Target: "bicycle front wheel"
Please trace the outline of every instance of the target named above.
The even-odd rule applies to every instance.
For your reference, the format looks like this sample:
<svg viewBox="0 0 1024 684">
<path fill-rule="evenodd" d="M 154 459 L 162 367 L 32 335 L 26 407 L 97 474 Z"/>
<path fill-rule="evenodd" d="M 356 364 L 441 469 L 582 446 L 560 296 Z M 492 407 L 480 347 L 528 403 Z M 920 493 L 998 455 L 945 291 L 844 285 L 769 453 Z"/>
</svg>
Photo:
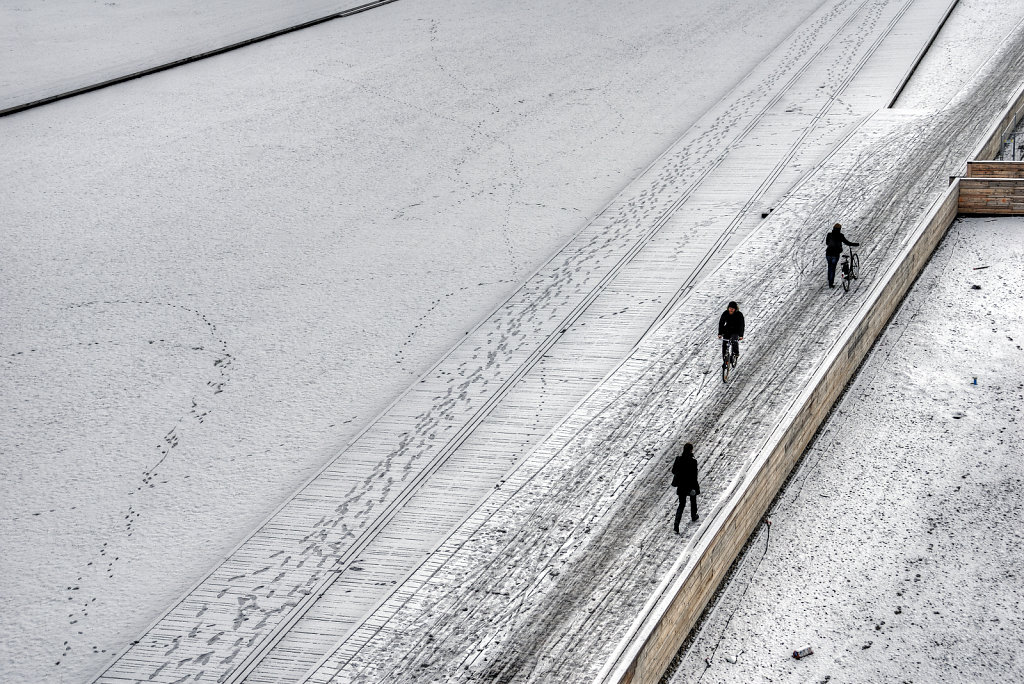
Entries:
<svg viewBox="0 0 1024 684">
<path fill-rule="evenodd" d="M 722 369 L 722 378 L 723 382 L 728 382 L 729 377 L 731 369 L 731 365 L 728 358 L 723 360 Z"/>
<path fill-rule="evenodd" d="M 852 278 L 858 278 L 859 274 L 859 255 L 853 254 L 851 261 L 851 269 L 850 274 Z"/>
</svg>

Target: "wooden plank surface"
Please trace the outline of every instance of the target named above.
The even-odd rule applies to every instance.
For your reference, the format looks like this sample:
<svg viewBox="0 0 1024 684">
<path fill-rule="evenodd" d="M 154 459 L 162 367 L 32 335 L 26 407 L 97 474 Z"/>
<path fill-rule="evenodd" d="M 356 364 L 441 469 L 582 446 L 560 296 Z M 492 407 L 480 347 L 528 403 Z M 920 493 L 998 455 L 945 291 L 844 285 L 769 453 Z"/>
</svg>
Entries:
<svg viewBox="0 0 1024 684">
<path fill-rule="evenodd" d="M 990 161 L 975 160 L 967 162 L 967 178 L 1024 178 L 1024 162 L 1020 161 L 1000 161 L 996 160 Z"/>
<path fill-rule="evenodd" d="M 958 210 L 962 215 L 1024 215 L 1024 178 L 988 177 L 968 177 L 960 180 Z"/>
</svg>

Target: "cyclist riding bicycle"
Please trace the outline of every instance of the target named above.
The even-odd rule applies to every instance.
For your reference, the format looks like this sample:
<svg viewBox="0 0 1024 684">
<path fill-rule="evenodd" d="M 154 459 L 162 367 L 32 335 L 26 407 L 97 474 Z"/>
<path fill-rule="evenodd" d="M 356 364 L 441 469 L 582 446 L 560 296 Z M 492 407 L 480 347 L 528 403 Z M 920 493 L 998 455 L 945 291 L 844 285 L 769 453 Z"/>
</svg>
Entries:
<svg viewBox="0 0 1024 684">
<path fill-rule="evenodd" d="M 843 244 L 854 247 L 859 245 L 859 243 L 850 241 L 841 233 L 842 227 L 840 223 L 835 223 L 831 231 L 827 233 L 825 238 L 826 248 L 826 258 L 828 266 L 828 284 L 830 288 L 835 288 L 834 284 L 836 268 L 843 250 Z"/>
<path fill-rule="evenodd" d="M 727 353 L 729 343 L 731 340 L 733 356 L 738 359 L 739 357 L 739 349 L 738 340 L 743 340 L 745 323 L 743 314 L 739 310 L 736 301 L 730 301 L 726 310 L 720 317 L 718 329 L 718 338 L 723 340 L 723 356 Z"/>
</svg>

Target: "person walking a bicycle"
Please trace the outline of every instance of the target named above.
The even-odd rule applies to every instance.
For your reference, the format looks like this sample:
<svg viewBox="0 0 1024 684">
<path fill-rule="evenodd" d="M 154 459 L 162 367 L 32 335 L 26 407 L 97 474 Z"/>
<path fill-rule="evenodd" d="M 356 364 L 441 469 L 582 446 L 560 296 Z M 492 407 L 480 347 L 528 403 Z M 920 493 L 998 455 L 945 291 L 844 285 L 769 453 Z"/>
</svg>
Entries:
<svg viewBox="0 0 1024 684">
<path fill-rule="evenodd" d="M 727 354 L 729 342 L 731 341 L 733 357 L 739 359 L 739 348 L 738 341 L 743 339 L 744 333 L 745 323 L 743 314 L 739 310 L 736 301 L 730 301 L 725 312 L 720 317 L 718 329 L 718 338 L 723 340 L 723 357 Z"/>
<path fill-rule="evenodd" d="M 859 246 L 860 243 L 849 241 L 842 232 L 842 227 L 840 223 L 835 223 L 831 231 L 827 233 L 825 238 L 826 248 L 826 257 L 828 268 L 828 284 L 830 288 L 834 288 L 836 268 L 843 250 L 843 244 L 854 247 Z"/>
</svg>

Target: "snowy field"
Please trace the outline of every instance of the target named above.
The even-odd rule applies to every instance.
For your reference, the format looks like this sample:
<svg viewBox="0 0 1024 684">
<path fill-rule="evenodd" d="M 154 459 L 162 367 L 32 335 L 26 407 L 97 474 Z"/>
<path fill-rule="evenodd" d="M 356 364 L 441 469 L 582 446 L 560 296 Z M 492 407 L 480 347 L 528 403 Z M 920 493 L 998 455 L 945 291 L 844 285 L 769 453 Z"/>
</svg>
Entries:
<svg viewBox="0 0 1024 684">
<path fill-rule="evenodd" d="M 191 0 L 170 0 L 162 2 L 129 2 L 86 0 L 67 0 L 57 3 L 1 0 L 0 11 L 0 110 L 115 78 L 219 48 L 365 4 L 362 0 L 300 0 L 286 3 L 258 0 L 241 3 L 230 0 L 214 0 L 200 4 Z"/>
<path fill-rule="evenodd" d="M 484 4 L 404 2 L 143 80 L 0 121 L 4 256 L 0 340 L 0 681 L 83 681 L 133 638 L 584 224 L 626 183 L 818 5 L 818 2 Z M 961 495 L 1008 507 L 995 434 L 1003 424 L 985 420 L 987 408 L 1010 407 L 1021 388 L 1003 381 L 987 403 L 967 405 L 985 390 L 985 345 L 996 344 L 976 327 L 978 338 L 964 337 L 958 325 L 923 345 L 950 311 L 923 306 L 906 321 L 924 327 L 889 356 L 922 364 L 961 343 L 978 357 L 978 386 L 964 390 L 962 372 L 937 373 L 914 394 L 913 379 L 906 366 L 879 372 L 883 378 L 911 376 L 884 395 L 865 391 L 874 411 L 907 401 L 923 434 L 904 441 L 905 463 L 884 457 L 898 448 L 887 439 L 852 464 L 838 463 L 816 505 L 837 504 L 795 523 L 778 514 L 770 550 L 736 611 L 726 606 L 733 582 L 707 625 L 728 611 L 747 617 L 698 638 L 690 668 L 723 639 L 705 680 L 888 680 L 936 635 L 881 615 L 945 602 L 953 581 L 939 572 L 969 555 L 954 551 L 943 566 L 938 551 L 973 542 L 956 534 L 945 482 L 930 479 L 927 445 L 934 422 L 960 432 L 975 423 L 993 459 L 947 453 L 944 474 L 976 485 Z M 983 65 L 971 61 L 970 42 L 1007 30 L 1006 10 L 995 0 L 962 0 L 960 57 L 924 73 L 899 105 L 923 108 Z M 837 564 L 857 572 L 860 604 L 847 593 L 812 613 L 805 603 L 813 592 L 766 586 L 763 598 L 748 600 L 767 576 L 792 576 L 792 566 L 836 577 Z M 807 533 L 845 510 L 879 521 L 885 515 L 890 566 L 845 554 L 874 536 L 860 519 L 825 530 L 835 564 L 824 553 L 794 554 Z M 98 4 L 75 5 L 82 29 L 69 33 L 79 50 L 106 43 L 103 35 L 133 24 L 96 24 Z M 993 267 L 976 273 L 980 291 L 964 291 L 994 308 L 997 278 L 1010 272 Z M 1010 245 L 1021 228 L 981 222 L 978 244 Z M 870 507 L 869 478 L 894 467 L 884 505 Z M 833 447 L 807 457 L 797 479 L 825 470 Z M 868 445 L 869 418 L 844 429 L 841 437 Z M 793 665 L 786 653 L 804 644 L 825 655 Z M 882 636 L 860 640 L 844 610 Z M 976 636 L 959 630 L 954 611 L 943 633 L 950 641 Z M 749 606 L 790 606 L 791 622 Z M 14 32 L 14 41 L 44 34 L 41 21 Z M 1003 333 L 1020 328 L 1020 290 Z M 117 52 L 115 64 L 143 65 L 143 57 Z M 936 378 L 945 378 L 942 409 L 934 404 Z M 153 21 L 117 13 L 155 35 Z M 925 554 L 929 528 L 945 541 Z M 970 303 L 950 283 L 947 303 Z M 930 497 L 930 521 L 913 506 Z M 54 83 L 77 74 L 42 76 L 35 83 Z"/>
<path fill-rule="evenodd" d="M 421 3 L 405 1 L 166 73 L 0 120 L 5 152 L 0 171 L 3 186 L 2 351 L 0 526 L 5 552 L 0 560 L 0 681 L 80 681 L 96 671 L 217 562 L 558 248 L 821 3 L 812 1 L 597 3 Z M 84 28 L 72 35 L 84 51 L 115 34 L 155 30 L 150 24 L 95 24 L 100 5 L 81 3 L 67 14 Z M 46 32 L 38 24 L 35 32 L 18 29 L 13 42 Z"/>
<path fill-rule="evenodd" d="M 769 512 L 772 525 L 759 530 L 681 661 L 672 682 L 970 682 L 1021 681 L 1024 671 L 1019 655 L 1024 638 L 1021 610 L 1024 599 L 1024 559 L 1020 551 L 1024 518 L 1024 468 L 1019 453 L 1024 430 L 1024 285 L 1017 274 L 1024 255 L 1024 218 L 977 218 L 957 220 Z M 809 646 L 815 653 L 797 662 L 790 654 Z"/>
</svg>

